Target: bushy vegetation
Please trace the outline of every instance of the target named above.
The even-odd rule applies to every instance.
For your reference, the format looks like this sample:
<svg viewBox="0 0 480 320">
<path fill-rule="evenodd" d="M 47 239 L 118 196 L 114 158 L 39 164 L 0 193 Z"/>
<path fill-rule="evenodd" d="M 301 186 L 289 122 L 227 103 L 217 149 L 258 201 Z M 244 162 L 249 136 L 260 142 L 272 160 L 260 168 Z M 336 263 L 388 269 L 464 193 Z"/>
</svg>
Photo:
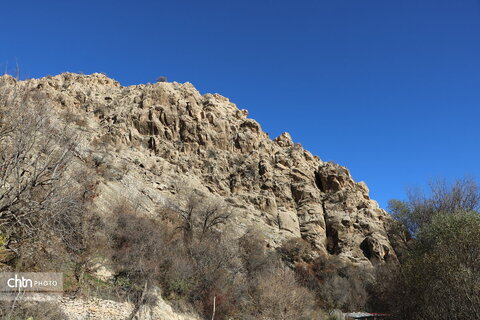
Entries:
<svg viewBox="0 0 480 320">
<path fill-rule="evenodd" d="M 56 304 L 52 303 L 44 302 L 18 302 L 13 303 L 9 302 L 0 302 L 0 318 L 6 320 L 23 320 L 27 319 L 38 320 L 65 320 L 67 319 L 65 315 L 59 308 Z"/>
<path fill-rule="evenodd" d="M 141 298 L 144 288 L 153 285 L 162 287 L 166 297 L 178 305 L 189 305 L 207 316 L 211 317 L 215 298 L 215 319 L 246 319 L 271 318 L 273 314 L 278 314 L 277 319 L 301 319 L 314 310 L 315 298 L 309 289 L 299 284 L 293 271 L 283 266 L 280 257 L 275 251 L 267 250 L 265 240 L 259 232 L 252 230 L 238 241 L 229 239 L 216 229 L 204 228 L 212 218 L 213 208 L 218 208 L 218 204 L 205 198 L 201 200 L 197 194 L 190 194 L 183 209 L 173 210 L 166 207 L 156 218 L 138 214 L 130 207 L 123 205 L 114 211 L 115 220 L 112 230 L 112 259 L 119 275 L 125 276 L 131 281 L 130 288 L 137 288 L 136 296 Z M 197 221 L 189 225 L 197 225 L 202 227 L 186 228 L 185 212 L 190 212 L 188 221 Z M 219 213 L 218 217 L 225 217 Z"/>
<path fill-rule="evenodd" d="M 480 315 L 480 216 L 477 210 L 480 203 L 477 184 L 471 178 L 464 178 L 451 185 L 442 180 L 431 184 L 431 193 L 427 196 L 419 192 L 410 195 L 409 201 L 390 201 L 392 213 L 414 234 L 400 265 L 388 270 L 383 270 L 377 279 L 383 279 L 383 283 L 378 282 L 377 289 L 379 294 L 377 302 L 383 301 L 383 307 L 392 312 L 400 319 L 478 319 Z"/>
<path fill-rule="evenodd" d="M 478 211 L 480 203 L 480 195 L 476 181 L 470 177 L 465 177 L 457 180 L 452 184 L 448 184 L 445 179 L 438 179 L 430 181 L 429 186 L 429 190 L 426 192 L 418 188 L 412 188 L 408 190 L 408 200 L 396 200 L 394 199 L 389 201 L 389 210 L 396 219 L 402 223 L 410 233 L 415 234 L 419 228 L 429 224 L 436 215 L 441 213 L 450 214 L 460 212 Z"/>
<path fill-rule="evenodd" d="M 323 310 L 331 310 L 338 309 L 347 311 L 364 310 L 368 303 L 369 295 L 367 290 L 373 279 L 371 275 L 371 271 L 359 266 L 346 263 L 337 257 L 333 256 L 323 256 L 323 255 L 313 260 L 297 260 L 294 265 L 294 269 L 296 273 L 298 282 L 308 288 L 315 294 L 317 302 Z M 286 245 L 291 247 L 291 244 Z M 302 246 L 297 247 L 302 249 Z"/>
</svg>

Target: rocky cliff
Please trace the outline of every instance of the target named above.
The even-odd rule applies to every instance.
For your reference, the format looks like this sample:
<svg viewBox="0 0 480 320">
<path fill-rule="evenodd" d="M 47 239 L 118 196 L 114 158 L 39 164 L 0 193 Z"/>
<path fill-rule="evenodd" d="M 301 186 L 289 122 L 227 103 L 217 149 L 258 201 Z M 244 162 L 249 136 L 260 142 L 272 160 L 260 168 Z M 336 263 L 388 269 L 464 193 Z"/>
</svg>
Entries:
<svg viewBox="0 0 480 320">
<path fill-rule="evenodd" d="M 311 243 L 319 254 L 335 255 L 353 263 L 367 265 L 397 258 L 387 235 L 387 228 L 392 218 L 370 198 L 366 183 L 354 181 L 346 168 L 336 164 L 324 162 L 293 141 L 287 132 L 273 139 L 263 132 L 259 123 L 249 118 L 247 110 L 240 110 L 228 99 L 218 94 L 201 94 L 189 83 L 164 82 L 124 87 L 102 74 L 85 75 L 66 73 L 61 75 L 23 81 L 18 81 L 9 76 L 0 77 L 0 92 L 4 95 L 14 94 L 15 90 L 22 88 L 48 99 L 54 113 L 61 119 L 73 123 L 81 141 L 77 156 L 79 163 L 95 161 L 99 172 L 96 205 L 106 210 L 121 197 L 135 203 L 147 213 L 153 213 L 187 186 L 198 190 L 209 196 L 219 198 L 226 202 L 235 213 L 230 225 L 232 236 L 241 236 L 251 225 L 263 231 L 275 248 L 288 238 L 301 237 Z"/>
</svg>

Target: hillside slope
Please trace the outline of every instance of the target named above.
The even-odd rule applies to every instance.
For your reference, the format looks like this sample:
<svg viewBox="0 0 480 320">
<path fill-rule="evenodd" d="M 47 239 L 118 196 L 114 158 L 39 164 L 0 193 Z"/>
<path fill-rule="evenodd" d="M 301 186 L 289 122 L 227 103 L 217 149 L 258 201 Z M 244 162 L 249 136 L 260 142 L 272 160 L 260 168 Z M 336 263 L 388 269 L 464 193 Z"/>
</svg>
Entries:
<svg viewBox="0 0 480 320">
<path fill-rule="evenodd" d="M 9 76 L 0 76 L 0 91 L 6 96 L 21 88 L 44 95 L 50 102 L 54 112 L 64 119 L 74 124 L 81 141 L 77 156 L 79 162 L 97 161 L 99 177 L 95 202 L 99 209 L 107 210 L 119 199 L 127 199 L 147 213 L 154 214 L 159 207 L 174 199 L 185 187 L 196 189 L 213 198 L 223 199 L 236 214 L 228 227 L 232 236 L 240 236 L 251 226 L 258 228 L 269 238 L 272 247 L 279 246 L 285 239 L 301 237 L 312 244 L 318 254 L 335 255 L 346 261 L 367 266 L 388 260 L 397 260 L 387 232 L 392 218 L 370 198 L 366 183 L 354 181 L 345 167 L 323 161 L 306 150 L 298 143 L 294 143 L 287 132 L 272 140 L 255 120 L 248 118 L 247 110 L 240 110 L 226 98 L 218 94 L 201 94 L 189 83 L 161 83 L 123 87 L 118 82 L 100 74 L 85 75 L 66 73 L 60 75 L 22 81 L 18 81 Z"/>
</svg>

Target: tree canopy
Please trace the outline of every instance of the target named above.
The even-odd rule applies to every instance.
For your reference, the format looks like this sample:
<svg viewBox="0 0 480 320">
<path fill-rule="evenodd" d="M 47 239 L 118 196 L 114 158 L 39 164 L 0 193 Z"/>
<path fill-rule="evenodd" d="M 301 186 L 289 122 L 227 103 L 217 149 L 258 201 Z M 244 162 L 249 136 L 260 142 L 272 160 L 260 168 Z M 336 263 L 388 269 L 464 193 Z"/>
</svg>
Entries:
<svg viewBox="0 0 480 320">
<path fill-rule="evenodd" d="M 442 179 L 430 184 L 429 197 L 420 192 L 410 193 L 408 201 L 390 200 L 390 209 L 394 215 L 414 236 L 400 266 L 390 282 L 390 308 L 401 319 L 419 320 L 438 319 L 480 319 L 480 215 L 478 211 L 479 194 L 476 182 L 470 178 L 464 178 L 449 185 Z"/>
</svg>

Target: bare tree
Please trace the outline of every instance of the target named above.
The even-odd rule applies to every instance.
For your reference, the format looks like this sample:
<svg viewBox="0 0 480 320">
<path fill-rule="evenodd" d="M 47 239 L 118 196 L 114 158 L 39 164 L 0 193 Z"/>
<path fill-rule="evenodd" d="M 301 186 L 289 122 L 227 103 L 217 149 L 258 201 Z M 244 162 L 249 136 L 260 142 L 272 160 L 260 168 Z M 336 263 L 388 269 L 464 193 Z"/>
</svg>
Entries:
<svg viewBox="0 0 480 320">
<path fill-rule="evenodd" d="M 480 203 L 480 192 L 476 181 L 471 177 L 467 176 L 456 180 L 453 184 L 449 185 L 445 179 L 437 179 L 430 182 L 429 184 L 432 195 L 431 200 L 433 208 L 438 212 L 448 213 L 459 212 L 466 212 L 478 210 Z"/>
<path fill-rule="evenodd" d="M 86 187 L 79 183 L 73 166 L 77 140 L 67 124 L 62 124 L 57 118 L 47 96 L 34 89 L 17 84 L 5 87 L 0 97 L 0 231 L 8 238 L 17 241 L 13 249 L 21 259 L 16 263 L 25 269 L 48 261 L 50 263 L 60 263 L 61 258 L 68 258 L 62 254 L 72 255 L 69 259 L 84 263 L 87 259 L 89 246 L 94 238 L 91 223 L 94 215 L 86 207 L 86 201 L 81 197 Z M 53 246 L 57 255 L 56 260 L 46 257 L 44 262 L 38 255 L 39 249 Z"/>
<path fill-rule="evenodd" d="M 7 225 L 17 231 L 21 229 L 24 234 L 30 234 L 42 225 L 48 223 L 64 210 L 70 208 L 69 199 L 61 196 L 70 181 L 64 176 L 76 146 L 75 139 L 66 134 L 67 130 L 55 124 L 50 112 L 46 97 L 38 93 L 33 93 L 27 89 L 23 91 L 15 90 L 9 95 L 2 96 L 0 118 L 0 227 Z M 40 212 L 44 213 L 40 219 Z"/>
<path fill-rule="evenodd" d="M 407 193 L 408 197 L 408 201 L 392 200 L 389 201 L 389 209 L 395 218 L 404 224 L 411 233 L 415 233 L 419 228 L 430 223 L 435 215 L 439 213 L 451 213 L 475 211 L 479 209 L 480 203 L 480 194 L 478 186 L 475 180 L 469 176 L 455 180 L 451 185 L 444 179 L 440 179 L 432 180 L 429 184 L 429 189 L 427 193 L 420 189 L 409 189 Z"/>
<path fill-rule="evenodd" d="M 169 205 L 170 209 L 177 213 L 181 220 L 180 225 L 178 228 L 183 230 L 186 240 L 191 241 L 194 237 L 198 237 L 199 241 L 203 240 L 207 234 L 211 233 L 216 228 L 221 225 L 226 223 L 231 216 L 231 212 L 229 208 L 219 200 L 211 199 L 201 195 L 192 190 L 187 192 L 185 198 L 185 203 L 183 206 L 172 202 Z"/>
<path fill-rule="evenodd" d="M 314 295 L 306 288 L 299 285 L 296 280 L 294 272 L 287 268 L 277 268 L 259 276 L 252 296 L 252 302 L 255 306 L 255 314 L 258 319 L 271 319 L 288 320 L 313 319 L 310 313 L 314 310 L 315 299 Z"/>
<path fill-rule="evenodd" d="M 120 202 L 112 211 L 112 224 L 109 229 L 111 250 L 110 255 L 118 276 L 125 276 L 131 284 L 123 288 L 134 302 L 134 308 L 127 319 L 133 319 L 143 305 L 150 301 L 151 297 L 148 293 L 151 288 L 161 280 L 164 271 L 165 263 L 169 256 L 169 252 L 172 248 L 169 243 L 173 236 L 167 226 L 152 218 L 139 213 L 131 206 L 126 202 Z"/>
</svg>

